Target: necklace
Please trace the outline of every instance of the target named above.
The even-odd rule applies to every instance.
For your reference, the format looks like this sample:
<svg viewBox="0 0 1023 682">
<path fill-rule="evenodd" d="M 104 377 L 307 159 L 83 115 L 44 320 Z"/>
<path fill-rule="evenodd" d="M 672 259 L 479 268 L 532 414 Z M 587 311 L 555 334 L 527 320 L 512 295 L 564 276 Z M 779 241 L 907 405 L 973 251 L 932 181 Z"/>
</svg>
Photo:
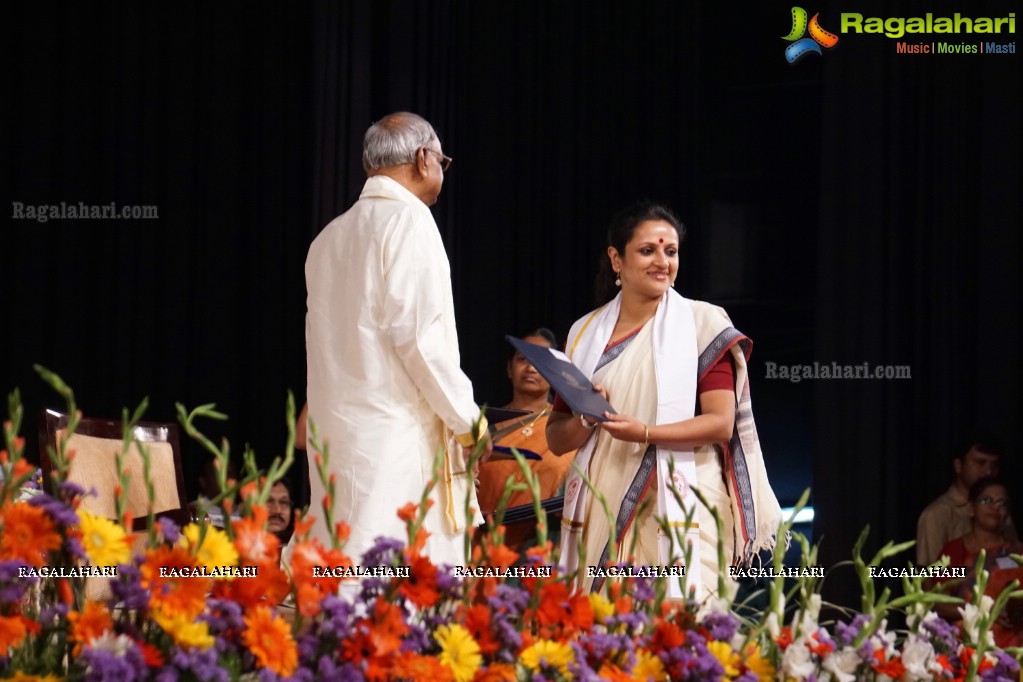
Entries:
<svg viewBox="0 0 1023 682">
<path fill-rule="evenodd" d="M 535 422 L 549 414 L 552 406 L 549 403 L 545 408 L 534 416 L 527 423 L 524 418 L 518 425 L 521 426 L 520 433 L 525 437 L 533 436 L 534 430 L 532 426 Z"/>
</svg>

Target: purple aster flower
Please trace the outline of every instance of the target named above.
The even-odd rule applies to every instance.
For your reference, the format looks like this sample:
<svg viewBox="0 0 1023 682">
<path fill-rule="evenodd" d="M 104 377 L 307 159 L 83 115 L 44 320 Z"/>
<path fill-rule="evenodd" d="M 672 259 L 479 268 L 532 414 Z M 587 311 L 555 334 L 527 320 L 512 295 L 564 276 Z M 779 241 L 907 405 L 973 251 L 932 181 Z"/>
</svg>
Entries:
<svg viewBox="0 0 1023 682">
<path fill-rule="evenodd" d="M 633 595 L 636 600 L 642 602 L 649 602 L 653 601 L 656 595 L 655 586 L 655 578 L 647 577 L 638 577 L 633 579 L 632 583 L 633 587 Z"/>
<path fill-rule="evenodd" d="M 351 632 L 354 609 L 352 604 L 333 595 L 328 595 L 321 603 L 321 615 L 318 622 L 318 631 L 320 636 L 331 637 L 337 642 L 348 637 Z"/>
<path fill-rule="evenodd" d="M 29 586 L 39 581 L 37 577 L 20 577 L 19 568 L 30 568 L 30 565 L 20 560 L 0 561 L 0 603 L 13 603 L 20 602 Z"/>
<path fill-rule="evenodd" d="M 159 517 L 156 521 L 159 531 L 167 542 L 171 544 L 176 544 L 180 537 L 180 531 L 178 526 L 171 518 L 165 517 Z"/>
<path fill-rule="evenodd" d="M 735 682 L 759 682 L 760 679 L 758 675 L 749 670 L 748 670 L 739 675 L 736 679 L 735 677 Z"/>
<path fill-rule="evenodd" d="M 922 622 L 922 628 L 927 634 L 931 636 L 932 643 L 938 651 L 949 654 L 953 654 L 958 651 L 959 643 L 957 629 L 939 616 L 927 618 Z"/>
<path fill-rule="evenodd" d="M 408 633 L 403 638 L 401 649 L 404 652 L 421 652 L 429 650 L 433 646 L 433 642 L 430 633 L 435 627 L 416 624 L 410 624 Z M 445 621 L 439 624 L 447 624 Z"/>
<path fill-rule="evenodd" d="M 121 603 L 124 608 L 131 610 L 141 610 L 147 608 L 149 603 L 149 592 L 142 587 L 140 581 L 140 568 L 134 564 L 120 564 L 118 568 L 118 579 L 109 582 L 112 594 L 112 604 Z"/>
<path fill-rule="evenodd" d="M 739 623 L 735 617 L 730 613 L 711 612 L 707 616 L 703 618 L 702 624 L 708 631 L 714 640 L 729 642 L 738 628 Z"/>
<path fill-rule="evenodd" d="M 503 611 L 515 614 L 520 614 L 524 611 L 528 604 L 530 596 L 529 593 L 520 587 L 510 585 L 506 583 L 502 583 L 497 586 L 495 594 L 488 599 L 488 603 L 495 612 Z"/>
<path fill-rule="evenodd" d="M 243 630 L 245 626 L 241 606 L 234 601 L 214 598 L 208 598 L 207 603 L 207 612 L 200 616 L 199 620 L 207 623 L 210 633 L 215 635 L 224 633 L 230 630 Z"/>
<path fill-rule="evenodd" d="M 64 547 L 68 554 L 74 559 L 80 560 L 84 562 L 88 562 L 88 558 L 82 545 L 78 537 L 67 535 L 64 539 Z"/>
<path fill-rule="evenodd" d="M 132 644 L 121 657 L 111 649 L 87 647 L 83 650 L 82 659 L 86 666 L 85 679 L 89 682 L 132 682 L 143 678 L 146 667 L 141 653 L 136 645 Z"/>
<path fill-rule="evenodd" d="M 78 526 L 79 521 L 77 514 L 72 508 L 63 502 L 54 498 L 46 493 L 38 493 L 27 502 L 31 505 L 42 509 L 56 522 L 66 527 Z"/>
<path fill-rule="evenodd" d="M 52 606 L 44 607 L 40 610 L 38 619 L 41 624 L 45 624 L 65 619 L 69 611 L 69 607 L 64 604 L 59 604 Z"/>
<path fill-rule="evenodd" d="M 522 635 L 519 627 L 505 618 L 498 615 L 494 614 L 492 622 L 492 626 L 498 638 L 502 645 L 498 653 L 499 660 L 506 662 L 516 662 L 516 657 L 515 653 L 521 648 L 522 642 Z"/>
<path fill-rule="evenodd" d="M 586 650 L 578 640 L 568 642 L 574 653 L 574 662 L 568 667 L 573 679 L 583 682 L 601 682 L 601 678 L 588 663 Z"/>
<path fill-rule="evenodd" d="M 842 646 L 850 646 L 863 629 L 870 621 L 871 617 L 864 614 L 859 614 L 849 623 L 837 622 L 835 625 L 835 641 Z"/>
<path fill-rule="evenodd" d="M 995 665 L 979 675 L 986 682 L 1017 682 L 1020 678 L 1020 666 L 1017 660 L 1003 651 L 999 650 L 995 650 L 991 652 L 996 660 Z"/>
<path fill-rule="evenodd" d="M 370 548 L 363 554 L 362 561 L 362 566 L 384 566 L 393 565 L 402 555 L 402 551 L 405 546 L 404 542 L 392 538 L 382 537 L 378 537 Z"/>
<path fill-rule="evenodd" d="M 438 570 L 435 581 L 436 587 L 441 596 L 441 600 L 445 600 L 452 597 L 456 598 L 461 592 L 462 582 L 457 578 L 453 574 L 449 569 L 445 568 L 444 570 Z"/>
<path fill-rule="evenodd" d="M 64 481 L 59 487 L 59 491 L 65 500 L 71 500 L 83 497 L 89 495 L 94 497 L 98 495 L 94 486 L 87 492 L 83 487 L 76 483 L 69 481 Z"/>
<path fill-rule="evenodd" d="M 209 682 L 229 682 L 230 678 L 229 673 L 218 664 L 217 651 L 213 648 L 202 650 L 194 649 L 186 652 L 175 646 L 170 662 L 182 672 L 191 672 L 197 679 Z"/>
<path fill-rule="evenodd" d="M 155 678 L 155 682 L 178 682 L 179 676 L 177 669 L 171 666 L 164 666 L 158 673 Z"/>
<path fill-rule="evenodd" d="M 259 682 L 279 682 L 281 678 L 277 674 L 271 670 L 267 668 L 261 668 L 258 674 L 258 678 Z"/>
</svg>

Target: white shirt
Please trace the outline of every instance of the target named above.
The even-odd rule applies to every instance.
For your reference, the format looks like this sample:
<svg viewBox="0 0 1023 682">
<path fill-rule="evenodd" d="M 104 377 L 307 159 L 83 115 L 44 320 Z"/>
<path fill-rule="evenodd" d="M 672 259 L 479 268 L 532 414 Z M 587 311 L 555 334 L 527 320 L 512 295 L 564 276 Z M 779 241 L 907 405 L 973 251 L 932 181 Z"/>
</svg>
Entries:
<svg viewBox="0 0 1023 682">
<path fill-rule="evenodd" d="M 357 203 L 349 210 L 328 224 L 312 243 L 306 261 L 308 386 L 309 418 L 329 446 L 329 470 L 336 475 L 335 521 L 345 521 L 352 529 L 345 551 L 356 563 L 379 535 L 405 540 L 405 528 L 395 511 L 408 502 L 419 502 L 439 450 L 448 449 L 448 463 L 456 472 L 454 497 L 448 497 L 444 467 L 425 526 L 431 534 L 425 549 L 435 562 L 463 563 L 464 495 L 470 495 L 472 508 L 478 508 L 473 487 L 466 484 L 460 452 L 452 447 L 451 434 L 469 433 L 480 412 L 474 401 L 471 383 L 461 370 L 448 259 L 431 210 L 401 184 L 386 176 L 369 177 Z M 310 461 L 311 513 L 322 518 L 321 503 L 325 490 Z M 312 533 L 327 543 L 326 527 L 319 517 Z"/>
</svg>

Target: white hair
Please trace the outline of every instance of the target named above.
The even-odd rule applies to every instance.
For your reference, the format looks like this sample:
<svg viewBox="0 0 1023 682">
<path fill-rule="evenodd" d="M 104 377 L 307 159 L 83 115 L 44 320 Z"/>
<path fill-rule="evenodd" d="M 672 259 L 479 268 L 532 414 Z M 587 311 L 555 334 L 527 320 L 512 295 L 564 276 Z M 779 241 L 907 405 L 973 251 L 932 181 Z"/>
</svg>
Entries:
<svg viewBox="0 0 1023 682">
<path fill-rule="evenodd" d="M 420 148 L 429 146 L 435 141 L 439 141 L 431 124 L 418 115 L 408 112 L 395 112 L 374 123 L 367 131 L 364 137 L 363 154 L 363 166 L 367 172 L 398 165 L 415 162 L 417 153 Z"/>
</svg>

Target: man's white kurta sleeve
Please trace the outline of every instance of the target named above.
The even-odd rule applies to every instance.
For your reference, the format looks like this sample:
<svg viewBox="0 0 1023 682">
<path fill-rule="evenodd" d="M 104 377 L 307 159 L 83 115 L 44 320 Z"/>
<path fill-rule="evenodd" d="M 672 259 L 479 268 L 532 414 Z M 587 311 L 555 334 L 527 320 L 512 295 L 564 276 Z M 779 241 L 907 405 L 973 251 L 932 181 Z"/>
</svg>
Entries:
<svg viewBox="0 0 1023 682">
<path fill-rule="evenodd" d="M 474 401 L 471 382 L 461 369 L 451 290 L 449 263 L 439 233 L 427 209 L 424 217 L 414 209 L 399 213 L 383 245 L 384 291 L 381 328 L 407 372 L 432 409 L 455 434 L 469 433 L 480 413 Z"/>
</svg>

